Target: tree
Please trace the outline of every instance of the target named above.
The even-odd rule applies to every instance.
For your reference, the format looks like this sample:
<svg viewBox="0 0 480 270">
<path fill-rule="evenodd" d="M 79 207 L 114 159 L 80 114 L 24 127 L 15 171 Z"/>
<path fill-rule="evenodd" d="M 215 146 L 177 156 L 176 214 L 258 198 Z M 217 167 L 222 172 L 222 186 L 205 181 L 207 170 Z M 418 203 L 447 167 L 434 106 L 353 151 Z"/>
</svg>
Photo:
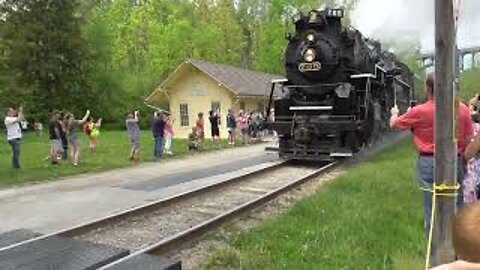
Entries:
<svg viewBox="0 0 480 270">
<path fill-rule="evenodd" d="M 35 108 L 35 114 L 45 115 L 54 108 L 70 108 L 74 110 L 84 109 L 89 105 L 84 101 L 91 98 L 86 77 L 89 67 L 85 41 L 82 37 L 80 26 L 82 22 L 77 10 L 77 2 L 73 0 L 4 0 L 0 5 L 0 14 L 4 14 L 5 18 L 2 28 L 3 44 L 8 52 L 1 73 L 8 74 L 15 89 L 8 89 L 13 96 L 21 99 L 24 103 L 28 104 L 31 112 Z"/>
<path fill-rule="evenodd" d="M 237 19 L 240 25 L 242 32 L 244 43 L 241 54 L 241 66 L 247 69 L 253 68 L 255 57 L 257 53 L 259 32 L 262 23 L 266 17 L 267 7 L 266 1 L 258 0 L 238 0 Z"/>
<path fill-rule="evenodd" d="M 0 0 L 0 48 L 0 94 L 10 98 L 0 100 L 0 106 L 16 105 L 20 102 L 35 104 L 38 109 L 45 112 L 54 108 L 78 109 L 96 106 L 102 109 L 102 116 L 108 121 L 118 121 L 125 111 L 141 107 L 144 98 L 186 58 L 194 58 L 273 73 L 284 74 L 283 53 L 287 43 L 283 35 L 293 28 L 291 22 L 287 28 L 286 24 L 296 12 L 320 7 L 326 0 L 119 0 L 57 0 Z M 351 9 L 356 0 L 336 0 Z"/>
<path fill-rule="evenodd" d="M 464 101 L 468 101 L 470 99 L 478 93 L 480 93 L 479 84 L 480 86 L 480 68 L 471 68 L 473 69 L 466 70 L 461 73 L 460 80 L 460 85 L 461 89 L 460 91 L 460 95 Z"/>
</svg>

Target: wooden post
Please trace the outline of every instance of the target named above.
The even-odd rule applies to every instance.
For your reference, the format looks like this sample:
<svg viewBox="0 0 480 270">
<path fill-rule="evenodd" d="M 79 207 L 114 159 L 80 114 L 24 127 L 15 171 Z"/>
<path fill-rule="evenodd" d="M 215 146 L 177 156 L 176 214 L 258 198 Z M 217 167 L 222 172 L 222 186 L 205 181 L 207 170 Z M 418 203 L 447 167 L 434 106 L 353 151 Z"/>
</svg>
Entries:
<svg viewBox="0 0 480 270">
<path fill-rule="evenodd" d="M 463 63 L 464 58 L 459 49 L 458 50 L 458 45 L 455 40 L 455 65 L 455 95 L 459 96 L 459 90 L 460 92 L 459 85 L 460 75 L 463 70 L 464 70 Z M 456 37 L 456 33 L 455 31 L 455 35 Z"/>
<path fill-rule="evenodd" d="M 475 59 L 475 55 L 477 54 L 473 53 L 471 55 L 471 67 L 469 68 L 474 69 L 476 66 Z"/>
<path fill-rule="evenodd" d="M 458 182 L 456 181 L 457 153 L 455 135 L 454 72 L 455 74 L 455 38 L 453 5 L 452 0 L 435 0 L 435 100 L 436 104 L 435 121 L 435 171 L 434 169 L 435 183 L 438 185 L 444 183 L 448 185 L 454 185 Z M 436 208 L 431 210 L 435 212 L 435 219 L 432 224 L 433 228 L 433 234 L 431 266 L 435 266 L 453 261 L 455 257 L 453 249 L 451 236 L 453 219 L 455 212 L 455 197 L 439 196 L 436 200 Z"/>
</svg>

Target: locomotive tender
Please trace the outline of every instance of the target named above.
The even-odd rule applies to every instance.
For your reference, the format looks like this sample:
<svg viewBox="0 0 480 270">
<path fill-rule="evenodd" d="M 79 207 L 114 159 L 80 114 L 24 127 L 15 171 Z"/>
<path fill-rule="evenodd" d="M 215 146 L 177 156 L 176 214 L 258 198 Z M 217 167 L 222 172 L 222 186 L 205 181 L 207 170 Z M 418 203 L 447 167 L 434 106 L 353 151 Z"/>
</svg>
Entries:
<svg viewBox="0 0 480 270">
<path fill-rule="evenodd" d="M 348 157 L 374 142 L 379 136 L 389 128 L 390 108 L 397 104 L 401 111 L 405 111 L 413 100 L 413 74 L 406 65 L 397 60 L 393 54 L 382 49 L 380 43 L 366 38 L 356 29 L 345 29 L 342 25 L 343 9 L 326 9 L 324 10 L 313 10 L 306 14 L 300 14 L 299 19 L 295 21 L 295 34 L 287 36 L 288 44 L 285 53 L 286 80 L 272 81 L 268 112 L 273 101 L 273 93 L 276 85 L 280 84 L 283 93 L 282 98 L 275 100 L 275 114 L 270 126 L 279 134 L 279 153 L 281 157 L 292 159 L 329 160 L 339 157 Z"/>
</svg>

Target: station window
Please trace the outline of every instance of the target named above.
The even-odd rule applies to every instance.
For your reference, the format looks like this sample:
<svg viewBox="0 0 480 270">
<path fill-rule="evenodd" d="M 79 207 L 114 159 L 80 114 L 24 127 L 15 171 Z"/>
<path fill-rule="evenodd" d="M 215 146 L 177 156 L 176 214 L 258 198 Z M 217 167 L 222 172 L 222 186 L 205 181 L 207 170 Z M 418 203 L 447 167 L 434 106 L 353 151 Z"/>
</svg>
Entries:
<svg viewBox="0 0 480 270">
<path fill-rule="evenodd" d="M 180 105 L 180 119 L 181 125 L 182 127 L 189 126 L 189 119 L 188 104 L 184 103 L 183 103 L 181 104 Z"/>
</svg>

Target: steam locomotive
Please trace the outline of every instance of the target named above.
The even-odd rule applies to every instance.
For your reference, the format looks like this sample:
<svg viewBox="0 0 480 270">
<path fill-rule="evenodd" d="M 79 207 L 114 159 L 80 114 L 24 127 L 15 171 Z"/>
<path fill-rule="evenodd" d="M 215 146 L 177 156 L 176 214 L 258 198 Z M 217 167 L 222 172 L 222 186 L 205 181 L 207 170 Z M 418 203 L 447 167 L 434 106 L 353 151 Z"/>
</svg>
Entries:
<svg viewBox="0 0 480 270">
<path fill-rule="evenodd" d="M 405 64 L 396 59 L 393 53 L 383 50 L 379 42 L 365 38 L 358 30 L 344 28 L 341 23 L 345 12 L 341 9 L 326 9 L 324 10 L 313 10 L 306 14 L 301 14 L 295 22 L 295 34 L 286 36 L 288 44 L 284 55 L 285 59 L 286 79 L 273 81 L 269 104 L 275 103 L 274 121 L 269 124 L 279 134 L 279 153 L 281 157 L 292 159 L 330 160 L 340 157 L 350 157 L 379 138 L 389 127 L 390 108 L 397 104 L 401 111 L 405 111 L 413 100 L 413 74 Z M 281 98 L 275 100 L 274 90 L 281 88 Z"/>
</svg>

